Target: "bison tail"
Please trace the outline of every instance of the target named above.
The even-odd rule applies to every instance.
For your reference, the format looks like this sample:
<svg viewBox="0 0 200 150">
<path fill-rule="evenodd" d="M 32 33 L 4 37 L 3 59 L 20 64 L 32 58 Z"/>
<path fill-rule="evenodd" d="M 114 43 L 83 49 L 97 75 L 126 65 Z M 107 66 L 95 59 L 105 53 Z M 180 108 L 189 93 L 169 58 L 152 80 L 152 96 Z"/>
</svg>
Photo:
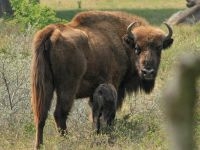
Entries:
<svg viewBox="0 0 200 150">
<path fill-rule="evenodd" d="M 44 124 L 48 111 L 50 107 L 54 89 L 53 80 L 53 74 L 50 61 L 50 52 L 52 43 L 50 39 L 51 36 L 56 27 L 55 25 L 51 25 L 37 32 L 34 38 L 33 45 L 33 53 L 31 71 L 31 93 L 32 95 L 31 100 L 32 108 L 33 110 L 35 123 L 40 126 L 40 122 L 44 122 L 41 124 Z"/>
</svg>

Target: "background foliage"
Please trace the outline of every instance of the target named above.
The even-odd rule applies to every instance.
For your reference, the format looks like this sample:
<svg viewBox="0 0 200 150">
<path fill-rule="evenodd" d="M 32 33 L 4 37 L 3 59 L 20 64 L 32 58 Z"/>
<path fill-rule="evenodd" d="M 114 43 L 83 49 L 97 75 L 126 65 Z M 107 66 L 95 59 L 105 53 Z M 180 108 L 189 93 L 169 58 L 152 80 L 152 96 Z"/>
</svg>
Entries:
<svg viewBox="0 0 200 150">
<path fill-rule="evenodd" d="M 16 20 L 16 21 L 22 23 L 26 28 L 29 24 L 30 25 L 34 27 L 38 27 L 40 28 L 51 23 L 55 23 L 63 21 L 62 20 L 56 17 L 56 12 L 52 9 L 48 7 L 44 6 L 41 5 L 34 0 L 11 0 L 11 4 L 14 11 L 14 16 Z"/>
</svg>

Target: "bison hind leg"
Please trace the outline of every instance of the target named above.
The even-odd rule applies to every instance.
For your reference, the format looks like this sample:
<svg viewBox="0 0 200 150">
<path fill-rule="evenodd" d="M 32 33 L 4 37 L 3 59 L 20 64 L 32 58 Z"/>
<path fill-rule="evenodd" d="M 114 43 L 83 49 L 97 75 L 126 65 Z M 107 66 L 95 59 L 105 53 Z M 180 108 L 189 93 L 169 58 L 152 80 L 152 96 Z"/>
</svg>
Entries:
<svg viewBox="0 0 200 150">
<path fill-rule="evenodd" d="M 52 84 L 48 83 L 46 83 L 45 88 L 47 89 L 45 93 L 43 101 L 43 105 L 40 106 L 40 110 L 38 114 L 39 114 L 38 118 L 37 118 L 35 123 L 36 125 L 36 139 L 35 148 L 37 149 L 41 148 L 40 147 L 43 143 L 43 131 L 45 124 L 46 118 L 47 120 L 48 111 L 50 108 L 53 96 L 53 93 L 54 89 Z"/>
<path fill-rule="evenodd" d="M 66 87 L 64 88 L 58 88 L 56 92 L 57 94 L 57 99 L 56 108 L 54 112 L 54 117 L 57 127 L 59 133 L 63 136 L 67 134 L 67 130 L 66 121 L 69 113 L 73 104 L 74 99 L 75 97 L 76 87 Z M 70 88 L 72 89 L 69 89 Z"/>
</svg>

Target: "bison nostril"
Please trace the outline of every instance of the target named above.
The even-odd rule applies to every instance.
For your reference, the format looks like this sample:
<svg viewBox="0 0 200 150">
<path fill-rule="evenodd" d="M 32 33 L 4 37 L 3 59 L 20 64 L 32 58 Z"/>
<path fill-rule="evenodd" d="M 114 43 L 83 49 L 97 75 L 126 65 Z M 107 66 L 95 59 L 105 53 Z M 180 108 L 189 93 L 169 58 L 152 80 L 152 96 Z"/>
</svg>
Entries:
<svg viewBox="0 0 200 150">
<path fill-rule="evenodd" d="M 150 69 L 149 72 L 149 74 L 154 74 L 154 69 Z"/>
<path fill-rule="evenodd" d="M 142 74 L 145 75 L 153 75 L 154 73 L 154 69 L 144 69 L 146 68 L 142 69 Z"/>
<path fill-rule="evenodd" d="M 146 70 L 147 69 L 142 69 L 141 71 L 144 76 L 147 72 L 146 71 Z"/>
</svg>

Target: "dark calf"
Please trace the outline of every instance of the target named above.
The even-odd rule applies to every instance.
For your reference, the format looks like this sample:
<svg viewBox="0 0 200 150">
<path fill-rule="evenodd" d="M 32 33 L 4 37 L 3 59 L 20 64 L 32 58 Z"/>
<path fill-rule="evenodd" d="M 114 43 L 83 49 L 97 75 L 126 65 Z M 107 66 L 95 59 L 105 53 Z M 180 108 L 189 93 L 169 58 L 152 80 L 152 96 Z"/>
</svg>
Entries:
<svg viewBox="0 0 200 150">
<path fill-rule="evenodd" d="M 114 120 L 116 112 L 117 102 L 117 93 L 115 87 L 111 84 L 100 84 L 96 89 L 93 95 L 92 109 L 93 121 L 94 126 L 96 126 L 97 132 L 98 133 L 99 133 L 101 124 L 104 123 L 105 123 L 109 126 L 111 125 Z"/>
</svg>

